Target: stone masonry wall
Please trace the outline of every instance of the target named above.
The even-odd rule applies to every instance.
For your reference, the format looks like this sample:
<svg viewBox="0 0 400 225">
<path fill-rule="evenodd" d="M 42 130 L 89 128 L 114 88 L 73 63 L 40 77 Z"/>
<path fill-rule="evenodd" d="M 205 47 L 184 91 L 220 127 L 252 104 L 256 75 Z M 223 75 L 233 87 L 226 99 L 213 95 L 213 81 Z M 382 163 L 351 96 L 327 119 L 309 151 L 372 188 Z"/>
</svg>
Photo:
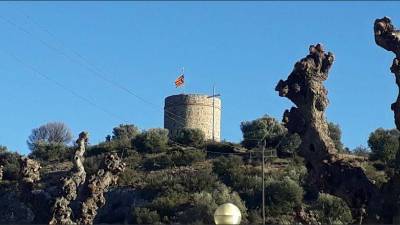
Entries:
<svg viewBox="0 0 400 225">
<path fill-rule="evenodd" d="M 179 95 L 174 95 L 170 96 L 165 99 L 164 116 L 164 128 L 170 130 L 168 131 L 172 134 L 176 133 L 178 129 L 185 127 L 188 128 L 196 128 L 200 129 L 205 133 L 206 139 L 212 140 L 212 115 L 213 117 L 212 111 L 213 99 L 208 97 L 207 95 L 191 94 L 181 94 Z M 221 99 L 217 97 L 214 100 L 214 133 L 215 141 L 220 141 L 220 129 L 221 107 Z"/>
</svg>

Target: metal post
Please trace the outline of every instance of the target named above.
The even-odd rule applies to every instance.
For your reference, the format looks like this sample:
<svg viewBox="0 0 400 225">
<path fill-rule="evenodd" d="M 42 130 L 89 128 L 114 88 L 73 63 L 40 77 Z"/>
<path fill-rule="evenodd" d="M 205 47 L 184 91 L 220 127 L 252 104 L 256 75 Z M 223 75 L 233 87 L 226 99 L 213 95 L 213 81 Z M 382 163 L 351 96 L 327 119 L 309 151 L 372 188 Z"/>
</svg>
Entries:
<svg viewBox="0 0 400 225">
<path fill-rule="evenodd" d="M 215 85 L 213 85 L 213 92 L 212 97 L 213 95 L 212 100 L 213 100 L 212 107 L 212 115 L 213 113 L 212 118 L 212 139 L 214 143 L 215 140 L 214 132 L 215 126 L 214 128 L 215 123 L 214 120 L 215 120 L 214 116 L 215 112 L 214 114 L 215 110 Z"/>
<path fill-rule="evenodd" d="M 262 209 L 263 225 L 265 225 L 265 167 L 264 169 L 265 163 L 265 147 L 266 143 L 265 139 L 263 139 L 262 144 Z"/>
</svg>

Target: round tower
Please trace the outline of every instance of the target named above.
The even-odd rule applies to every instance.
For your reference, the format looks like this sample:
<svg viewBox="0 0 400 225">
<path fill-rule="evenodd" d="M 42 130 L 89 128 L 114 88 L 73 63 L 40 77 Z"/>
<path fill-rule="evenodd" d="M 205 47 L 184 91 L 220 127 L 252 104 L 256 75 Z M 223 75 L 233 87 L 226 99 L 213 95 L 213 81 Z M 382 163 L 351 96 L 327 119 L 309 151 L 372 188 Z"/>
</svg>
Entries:
<svg viewBox="0 0 400 225">
<path fill-rule="evenodd" d="M 220 130 L 221 108 L 221 99 L 217 97 L 209 97 L 208 95 L 194 94 L 180 94 L 166 97 L 165 99 L 164 114 L 164 128 L 169 130 L 170 134 L 174 135 L 180 128 L 197 128 L 203 131 L 207 140 L 212 140 L 214 135 L 214 141 L 220 141 Z M 214 112 L 214 120 L 213 118 L 213 110 Z M 215 125 L 213 127 L 213 120 Z"/>
</svg>

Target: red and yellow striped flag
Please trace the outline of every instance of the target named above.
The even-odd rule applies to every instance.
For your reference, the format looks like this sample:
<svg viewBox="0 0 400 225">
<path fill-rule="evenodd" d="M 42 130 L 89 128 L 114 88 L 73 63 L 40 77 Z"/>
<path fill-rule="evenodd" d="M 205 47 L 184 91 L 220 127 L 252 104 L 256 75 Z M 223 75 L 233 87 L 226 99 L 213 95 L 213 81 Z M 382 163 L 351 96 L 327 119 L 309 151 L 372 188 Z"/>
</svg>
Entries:
<svg viewBox="0 0 400 225">
<path fill-rule="evenodd" d="M 175 84 L 176 88 L 184 85 L 184 74 L 180 75 L 175 81 Z"/>
</svg>

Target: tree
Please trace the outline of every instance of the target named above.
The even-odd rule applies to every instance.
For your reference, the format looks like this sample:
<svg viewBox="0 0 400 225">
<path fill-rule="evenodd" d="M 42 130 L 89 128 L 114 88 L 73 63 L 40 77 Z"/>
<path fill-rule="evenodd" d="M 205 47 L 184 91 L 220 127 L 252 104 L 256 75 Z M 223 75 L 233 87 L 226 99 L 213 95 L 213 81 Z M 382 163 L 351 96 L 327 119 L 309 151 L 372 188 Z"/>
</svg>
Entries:
<svg viewBox="0 0 400 225">
<path fill-rule="evenodd" d="M 140 132 L 138 128 L 135 125 L 131 124 L 121 124 L 117 127 L 113 128 L 113 132 L 112 140 L 130 140 L 136 137 Z"/>
<path fill-rule="evenodd" d="M 51 122 L 34 129 L 33 129 L 31 134 L 28 138 L 27 143 L 29 147 L 32 151 L 34 151 L 37 145 L 40 144 L 58 144 L 56 145 L 63 144 L 68 144 L 72 139 L 72 135 L 71 131 L 64 123 L 60 122 Z"/>
<path fill-rule="evenodd" d="M 387 129 L 379 128 L 370 134 L 368 141 L 368 146 L 370 147 L 371 151 L 371 156 L 370 156 L 372 160 L 380 160 L 384 162 L 386 164 L 394 159 L 398 150 L 399 143 L 398 140 L 400 133 L 397 129 Z"/>
<path fill-rule="evenodd" d="M 330 138 L 331 138 L 335 145 L 335 146 L 339 153 L 345 152 L 344 151 L 343 143 L 341 141 L 342 132 L 339 125 L 331 122 L 329 122 L 328 125 L 328 129 Z"/>
<path fill-rule="evenodd" d="M 318 199 L 314 205 L 313 208 L 317 213 L 319 220 L 322 224 L 351 224 L 352 220 L 351 210 L 346 203 L 340 198 L 327 194 L 320 194 Z"/>
<path fill-rule="evenodd" d="M 267 115 L 263 117 L 252 121 L 246 121 L 242 122 L 240 127 L 243 135 L 242 145 L 247 148 L 253 148 L 257 146 L 259 141 L 261 141 L 264 137 L 266 140 L 267 147 L 276 147 L 280 141 L 287 132 L 286 128 L 274 118 Z"/>
<path fill-rule="evenodd" d="M 369 156 L 371 152 L 367 147 L 361 145 L 359 146 L 358 146 L 352 150 L 352 152 L 354 155 L 367 157 Z"/>
</svg>

